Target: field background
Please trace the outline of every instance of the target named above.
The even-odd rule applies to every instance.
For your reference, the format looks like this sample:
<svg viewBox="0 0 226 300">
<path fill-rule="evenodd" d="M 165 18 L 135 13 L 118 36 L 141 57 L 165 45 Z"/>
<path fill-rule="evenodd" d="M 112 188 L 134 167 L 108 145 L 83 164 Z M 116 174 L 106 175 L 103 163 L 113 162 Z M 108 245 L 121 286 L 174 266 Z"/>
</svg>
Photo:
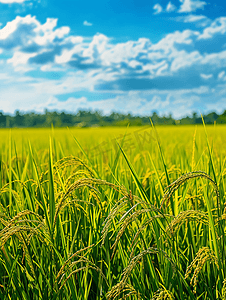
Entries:
<svg viewBox="0 0 226 300">
<path fill-rule="evenodd" d="M 0 299 L 225 299 L 225 260 L 225 183 L 226 125 L 205 126 L 175 126 L 112 128 L 82 128 L 22 129 L 0 130 L 1 179 L 0 184 L 0 239 L 1 243 L 0 262 Z M 176 179 L 182 178 L 170 186 Z"/>
<path fill-rule="evenodd" d="M 56 128 L 52 129 L 48 128 L 41 128 L 35 129 L 31 128 L 23 129 L 16 128 L 12 129 L 0 129 L 1 140 L 0 141 L 1 153 L 4 153 L 4 149 L 8 148 L 9 136 L 15 142 L 20 155 L 22 154 L 22 148 L 30 141 L 36 151 L 45 152 L 48 147 L 49 149 L 49 140 L 51 137 L 55 139 L 57 146 L 60 146 L 66 155 L 76 155 L 81 151 L 75 142 L 74 137 L 79 141 L 83 148 L 88 150 L 87 155 L 91 152 L 97 154 L 100 148 L 104 148 L 105 152 L 109 153 L 108 149 L 116 149 L 115 145 L 115 141 L 121 142 L 125 134 L 126 151 L 131 143 L 130 151 L 135 155 L 137 154 L 136 150 L 140 147 L 140 141 L 142 144 L 142 150 L 147 150 L 151 153 L 155 151 L 158 146 L 156 142 L 156 134 L 153 128 L 150 126 L 138 127 L 108 127 L 86 128 Z M 167 153 L 171 153 L 179 147 L 187 151 L 187 155 L 191 154 L 193 149 L 193 137 L 196 131 L 196 144 L 204 150 L 206 146 L 205 132 L 202 125 L 194 126 L 189 126 L 160 126 L 156 128 L 161 141 L 161 145 L 163 148 L 167 147 Z M 206 125 L 209 141 L 217 149 L 220 145 L 221 147 L 219 154 L 225 155 L 226 144 L 225 125 L 215 125 L 217 126 Z M 168 159 L 170 155 L 166 155 Z"/>
</svg>

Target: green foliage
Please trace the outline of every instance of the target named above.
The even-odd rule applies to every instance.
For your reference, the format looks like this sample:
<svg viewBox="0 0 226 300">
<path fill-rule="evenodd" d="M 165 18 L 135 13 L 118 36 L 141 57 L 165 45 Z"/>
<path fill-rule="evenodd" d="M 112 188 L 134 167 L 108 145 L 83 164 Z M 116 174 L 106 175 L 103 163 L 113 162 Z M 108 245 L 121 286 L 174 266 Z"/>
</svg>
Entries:
<svg viewBox="0 0 226 300">
<path fill-rule="evenodd" d="M 52 112 L 46 110 L 44 114 L 40 114 L 32 112 L 26 113 L 22 113 L 17 110 L 14 116 L 9 115 L 5 115 L 0 111 L 0 128 L 27 127 L 51 127 L 52 124 L 55 127 L 87 127 L 110 126 L 131 126 L 136 126 L 149 125 L 151 119 L 155 125 L 179 125 L 202 124 L 202 118 L 197 116 L 197 113 L 193 113 L 192 117 L 187 116 L 187 117 L 177 120 L 173 118 L 171 114 L 168 116 L 160 116 L 155 112 L 148 114 L 145 116 L 138 116 L 129 114 L 125 114 L 113 112 L 109 115 L 104 115 L 99 111 L 95 111 L 93 112 L 84 110 L 80 110 L 75 114 L 54 111 Z M 214 124 L 215 122 L 219 124 L 226 124 L 226 110 L 221 116 L 214 112 L 204 115 L 205 124 Z"/>
</svg>

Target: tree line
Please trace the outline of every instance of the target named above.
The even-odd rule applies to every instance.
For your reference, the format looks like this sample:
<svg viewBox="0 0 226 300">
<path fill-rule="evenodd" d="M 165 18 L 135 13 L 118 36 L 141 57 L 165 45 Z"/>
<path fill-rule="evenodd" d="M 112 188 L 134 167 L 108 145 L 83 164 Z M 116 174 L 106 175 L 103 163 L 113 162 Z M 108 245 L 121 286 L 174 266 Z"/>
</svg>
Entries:
<svg viewBox="0 0 226 300">
<path fill-rule="evenodd" d="M 202 118 L 195 112 L 190 116 L 179 119 L 174 119 L 170 113 L 168 116 L 159 116 L 157 112 L 150 113 L 150 116 L 136 116 L 129 113 L 125 114 L 113 112 L 109 115 L 105 115 L 100 111 L 93 111 L 80 110 L 75 114 L 63 112 L 58 112 L 54 111 L 52 112 L 45 110 L 43 114 L 33 112 L 23 113 L 17 110 L 14 115 L 5 114 L 0 112 L 0 128 L 27 127 L 49 127 L 52 125 L 55 127 L 70 127 L 75 126 L 80 127 L 115 126 L 126 126 L 130 123 L 130 126 L 141 126 L 150 124 L 150 117 L 155 125 L 179 125 L 202 124 Z M 217 114 L 216 112 L 212 112 L 203 116 L 206 124 L 225 124 L 226 122 L 226 110 L 221 114 Z"/>
</svg>

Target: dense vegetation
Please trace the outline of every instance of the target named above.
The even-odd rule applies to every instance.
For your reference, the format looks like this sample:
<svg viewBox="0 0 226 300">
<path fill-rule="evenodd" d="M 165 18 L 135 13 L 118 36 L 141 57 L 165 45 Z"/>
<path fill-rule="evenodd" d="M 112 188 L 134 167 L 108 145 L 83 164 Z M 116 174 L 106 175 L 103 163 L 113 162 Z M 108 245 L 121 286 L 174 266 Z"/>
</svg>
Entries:
<svg viewBox="0 0 226 300">
<path fill-rule="evenodd" d="M 225 245 L 226 215 L 226 148 L 225 125 L 209 126 L 161 126 L 156 129 L 151 127 L 139 128 L 121 128 L 47 129 L 1 129 L 0 154 L 0 299 L 22 300 L 55 299 L 97 300 L 112 299 L 148 300 L 173 299 L 187 300 L 204 299 L 226 299 L 226 257 Z"/>
<path fill-rule="evenodd" d="M 129 114 L 116 113 L 114 112 L 109 115 L 103 115 L 100 111 L 90 112 L 92 111 L 79 110 L 76 114 L 72 114 L 64 112 L 53 112 L 47 111 L 43 114 L 33 113 L 35 112 L 23 113 L 17 110 L 13 116 L 4 114 L 5 113 L 0 112 L 0 128 L 27 127 L 48 127 L 52 125 L 56 127 L 77 126 L 77 127 L 108 126 L 126 126 L 128 125 L 133 126 L 150 125 L 150 116 L 155 125 L 179 125 L 198 124 L 202 124 L 202 118 L 195 113 L 190 116 L 177 120 L 172 117 L 172 115 L 160 117 L 156 112 L 154 112 L 146 116 L 136 116 Z M 226 124 L 226 109 L 221 115 L 214 112 L 204 115 L 205 123 L 208 124 L 214 124 L 214 122 L 221 124 Z"/>
</svg>

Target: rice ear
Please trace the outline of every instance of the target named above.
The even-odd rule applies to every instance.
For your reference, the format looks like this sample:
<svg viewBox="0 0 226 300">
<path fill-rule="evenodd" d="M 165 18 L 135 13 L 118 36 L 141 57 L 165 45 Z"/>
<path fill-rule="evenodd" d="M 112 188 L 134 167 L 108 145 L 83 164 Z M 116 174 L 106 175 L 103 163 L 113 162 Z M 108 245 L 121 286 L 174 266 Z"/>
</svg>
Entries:
<svg viewBox="0 0 226 300">
<path fill-rule="evenodd" d="M 150 300 L 173 300 L 175 299 L 173 293 L 170 291 L 164 288 L 162 288 L 160 289 L 154 293 L 154 295 L 152 299 Z"/>
<path fill-rule="evenodd" d="M 194 178 L 205 178 L 213 185 L 214 191 L 217 197 L 217 203 L 219 199 L 219 192 L 217 184 L 208 174 L 202 171 L 195 171 L 191 172 L 184 174 L 168 186 L 166 187 L 164 196 L 163 197 L 160 207 L 162 210 L 164 203 L 167 208 L 170 198 L 177 189 L 183 184 L 187 181 Z M 166 192 L 167 188 L 169 190 Z"/>
<path fill-rule="evenodd" d="M 193 285 L 194 289 L 194 293 L 196 293 L 198 278 L 199 273 L 201 272 L 203 267 L 208 261 L 213 264 L 219 269 L 218 259 L 217 258 L 214 252 L 214 251 L 207 247 L 204 247 L 200 248 L 196 255 L 194 259 L 191 263 L 187 268 L 185 275 L 185 278 L 186 280 L 191 273 L 193 269 L 194 271 L 192 277 L 190 281 L 190 284 Z"/>
</svg>

